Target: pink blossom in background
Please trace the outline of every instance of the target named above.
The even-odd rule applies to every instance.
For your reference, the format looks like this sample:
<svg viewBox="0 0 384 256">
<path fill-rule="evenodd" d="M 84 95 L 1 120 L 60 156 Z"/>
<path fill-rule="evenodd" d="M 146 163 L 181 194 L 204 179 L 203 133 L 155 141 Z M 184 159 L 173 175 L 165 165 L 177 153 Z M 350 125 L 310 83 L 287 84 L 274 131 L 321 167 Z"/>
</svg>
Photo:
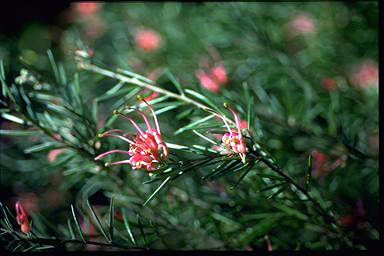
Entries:
<svg viewBox="0 0 384 256">
<path fill-rule="evenodd" d="M 138 29 L 135 34 L 134 36 L 135 40 L 137 46 L 145 52 L 152 52 L 156 50 L 161 46 L 162 40 L 160 34 L 154 30 L 150 29 Z"/>
<path fill-rule="evenodd" d="M 329 91 L 333 91 L 337 89 L 337 84 L 335 80 L 331 78 L 322 78 L 321 81 L 323 88 Z"/>
<path fill-rule="evenodd" d="M 367 59 L 361 63 L 359 67 L 355 68 L 354 72 L 352 73 L 352 77 L 351 79 L 353 84 L 357 87 L 364 88 L 362 87 L 378 86 L 379 80 L 379 72 L 378 68 L 377 63 L 370 59 Z"/>
<path fill-rule="evenodd" d="M 87 16 L 90 15 L 97 13 L 102 7 L 102 3 L 98 2 L 76 2 L 71 4 L 74 11 L 79 14 Z"/>
<path fill-rule="evenodd" d="M 290 35 L 294 36 L 299 35 L 304 35 L 309 34 L 315 31 L 316 27 L 314 20 L 307 14 L 301 14 L 295 15 L 289 23 L 288 26 Z"/>
<path fill-rule="evenodd" d="M 26 192 L 28 193 L 23 193 L 19 196 L 17 201 L 21 203 L 23 205 L 26 212 L 31 215 L 35 214 L 39 211 L 38 200 L 38 199 L 35 193 L 31 192 Z"/>
<path fill-rule="evenodd" d="M 58 155 L 62 153 L 63 153 L 63 149 L 55 149 L 48 152 L 48 162 L 50 163 L 54 162 L 57 158 Z"/>
<path fill-rule="evenodd" d="M 311 154 L 313 158 L 312 163 L 312 175 L 317 177 L 327 172 L 327 168 L 326 167 L 328 159 L 327 155 L 325 153 L 315 150 L 313 150 L 309 153 Z"/>
<path fill-rule="evenodd" d="M 223 85 L 227 84 L 228 80 L 228 76 L 226 70 L 224 66 L 220 65 L 213 68 L 211 72 L 211 76 L 219 83 Z"/>
<path fill-rule="evenodd" d="M 216 83 L 212 77 L 204 72 L 200 70 L 196 72 L 196 75 L 200 82 L 201 86 L 210 91 L 215 93 L 219 91 L 220 89 L 220 87 L 218 83 Z"/>
</svg>

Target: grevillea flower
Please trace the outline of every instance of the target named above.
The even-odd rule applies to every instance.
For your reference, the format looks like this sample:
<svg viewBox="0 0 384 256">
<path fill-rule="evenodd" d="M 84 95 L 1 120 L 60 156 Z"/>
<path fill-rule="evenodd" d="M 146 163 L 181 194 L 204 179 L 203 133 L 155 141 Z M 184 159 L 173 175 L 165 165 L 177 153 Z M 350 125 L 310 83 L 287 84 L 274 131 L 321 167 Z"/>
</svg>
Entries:
<svg viewBox="0 0 384 256">
<path fill-rule="evenodd" d="M 16 218 L 17 222 L 21 227 L 21 231 L 24 233 L 29 233 L 31 230 L 29 223 L 28 218 L 24 209 L 22 205 L 19 201 L 17 201 L 15 206 L 16 210 L 16 214 L 17 214 Z"/>
<path fill-rule="evenodd" d="M 219 66 L 214 67 L 211 72 L 212 77 L 214 77 L 219 83 L 223 85 L 227 84 L 228 80 L 228 77 L 227 72 L 224 66 L 223 65 L 219 65 Z"/>
<path fill-rule="evenodd" d="M 372 60 L 368 59 L 361 63 L 359 67 L 355 67 L 355 69 L 353 73 L 352 74 L 352 79 L 351 77 L 352 82 L 356 87 L 360 88 L 374 86 L 372 87 L 378 86 L 379 80 L 379 70 L 376 63 Z"/>
<path fill-rule="evenodd" d="M 97 156 L 95 160 L 101 159 L 113 153 L 126 154 L 130 156 L 130 159 L 116 162 L 106 163 L 106 166 L 125 164 L 131 165 L 133 170 L 142 168 L 148 171 L 155 171 L 159 166 L 168 156 L 168 149 L 162 138 L 157 118 L 152 108 L 143 100 L 146 103 L 153 114 L 156 127 L 156 129 L 152 128 L 146 116 L 140 111 L 136 110 L 143 118 L 147 127 L 147 131 L 143 132 L 137 124 L 128 116 L 118 112 L 114 112 L 126 118 L 134 126 L 138 133 L 132 140 L 127 137 L 128 133 L 124 133 L 121 135 L 114 134 L 123 132 L 120 130 L 111 130 L 99 135 L 101 137 L 108 137 L 117 138 L 129 143 L 130 147 L 128 151 L 118 150 L 111 150 Z"/>
<path fill-rule="evenodd" d="M 200 70 L 196 72 L 196 75 L 200 82 L 201 86 L 208 90 L 213 92 L 217 92 L 220 90 L 220 86 L 214 79 L 211 75 L 205 73 L 204 71 Z"/>
<path fill-rule="evenodd" d="M 75 2 L 77 3 L 72 3 L 72 7 L 74 10 L 76 12 L 81 15 L 85 15 L 86 16 L 94 14 L 98 12 L 102 7 L 102 3 L 94 2 Z"/>
<path fill-rule="evenodd" d="M 303 35 L 311 33 L 315 31 L 316 27 L 314 20 L 307 14 L 303 13 L 302 14 L 298 14 L 293 17 L 289 24 L 290 31 L 289 32 L 294 36 L 299 35 Z"/>
<path fill-rule="evenodd" d="M 246 144 L 245 138 L 242 135 L 240 124 L 240 119 L 237 113 L 233 111 L 233 110 L 229 108 L 235 119 L 237 130 L 231 129 L 228 124 L 225 117 L 218 115 L 223 121 L 225 124 L 229 132 L 224 134 L 221 139 L 222 143 L 219 149 L 223 154 L 227 154 L 231 155 L 234 153 L 239 155 L 243 162 L 244 164 L 245 162 L 245 158 L 247 149 Z"/>
<path fill-rule="evenodd" d="M 135 39 L 136 45 L 145 52 L 152 52 L 158 49 L 161 45 L 162 41 L 161 37 L 159 33 L 151 29 L 138 29 L 134 35 Z"/>
</svg>

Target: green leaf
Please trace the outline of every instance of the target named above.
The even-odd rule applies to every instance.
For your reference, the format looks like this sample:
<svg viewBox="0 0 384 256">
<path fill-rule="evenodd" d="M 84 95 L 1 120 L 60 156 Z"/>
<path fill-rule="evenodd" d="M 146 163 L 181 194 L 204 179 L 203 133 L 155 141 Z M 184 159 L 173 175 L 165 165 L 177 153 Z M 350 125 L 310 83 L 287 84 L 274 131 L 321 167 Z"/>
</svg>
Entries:
<svg viewBox="0 0 384 256">
<path fill-rule="evenodd" d="M 125 227 L 126 227 L 128 233 L 131 240 L 134 245 L 136 245 L 136 242 L 133 235 L 127 219 L 126 214 L 125 208 L 121 208 L 122 213 Z"/>
<path fill-rule="evenodd" d="M 237 240 L 243 244 L 244 245 L 248 244 L 254 240 L 257 237 L 264 235 L 270 231 L 274 226 L 278 225 L 278 224 L 275 219 L 276 218 L 270 217 L 257 222 L 257 224 L 251 227 L 247 228 L 246 228 L 245 232 L 241 233 L 240 234 Z"/>
<path fill-rule="evenodd" d="M 146 201 L 143 205 L 144 206 L 151 201 L 154 197 L 161 189 L 171 178 L 171 176 L 170 176 L 166 178 L 163 182 L 152 194 Z"/>
<path fill-rule="evenodd" d="M 141 220 L 141 218 L 139 214 L 137 214 L 137 218 L 140 231 L 143 239 L 144 245 L 145 246 L 146 246 L 148 242 L 147 243 L 147 239 L 143 228 L 143 224 Z"/>
<path fill-rule="evenodd" d="M 153 84 L 154 84 L 154 81 L 151 80 L 146 77 L 140 75 L 136 73 L 128 71 L 129 70 L 125 70 L 118 68 L 117 67 L 117 71 L 124 74 L 142 81 L 146 83 Z"/>
<path fill-rule="evenodd" d="M 215 115 L 211 114 L 213 115 L 210 115 L 206 117 L 189 124 L 177 130 L 174 134 L 177 135 L 188 129 L 193 129 L 191 128 L 199 124 L 203 123 L 208 120 L 214 117 Z"/>
<path fill-rule="evenodd" d="M 83 234 L 81 230 L 81 228 L 77 220 L 74 209 L 73 204 L 71 204 L 71 208 L 72 214 L 74 220 L 78 231 L 82 240 L 85 242 L 85 240 Z"/>
<path fill-rule="evenodd" d="M 42 135 L 43 133 L 43 132 L 39 130 L 38 131 L 24 130 L 0 130 L 0 135 L 18 136 L 25 136 Z"/>
<path fill-rule="evenodd" d="M 168 111 L 179 107 L 185 104 L 184 102 L 179 102 L 181 103 L 173 103 L 172 105 L 159 109 L 155 111 L 155 114 L 158 115 L 162 113 L 164 113 Z"/>
<path fill-rule="evenodd" d="M 218 143 L 212 140 L 205 136 L 193 129 L 193 132 L 205 140 L 206 140 L 214 145 L 218 145 Z"/>
<path fill-rule="evenodd" d="M 71 237 L 71 239 L 76 239 L 76 237 L 74 233 L 73 229 L 71 225 L 70 219 L 67 219 L 68 230 L 69 230 Z"/>
<path fill-rule="evenodd" d="M 109 228 L 110 240 L 113 241 L 114 231 L 114 200 L 113 196 L 110 200 L 109 215 Z"/>
<path fill-rule="evenodd" d="M 251 162 L 248 167 L 241 176 L 235 185 L 230 187 L 230 189 L 234 189 L 238 187 L 240 183 L 245 177 L 252 169 L 255 164 L 254 162 Z"/>
<path fill-rule="evenodd" d="M 89 202 L 89 200 L 86 200 L 86 203 L 87 205 L 90 210 L 92 217 L 96 223 L 95 223 L 98 227 L 101 232 L 107 241 L 111 242 L 107 235 L 106 234 L 106 233 L 103 227 L 102 226 L 100 221 Z"/>
<path fill-rule="evenodd" d="M 189 89 L 185 89 L 185 92 L 191 95 L 192 95 L 208 104 L 210 106 L 217 111 L 219 111 L 218 107 L 211 101 L 208 98 L 201 94 L 193 90 Z"/>
<path fill-rule="evenodd" d="M 308 217 L 304 214 L 295 209 L 292 208 L 285 205 L 279 204 L 274 204 L 274 208 L 275 207 L 279 209 L 287 214 L 291 216 L 293 216 L 299 219 L 306 221 L 308 220 Z"/>
<path fill-rule="evenodd" d="M 47 151 L 56 148 L 57 144 L 56 142 L 46 142 L 26 149 L 25 148 L 24 153 L 29 154 L 43 151 Z"/>
<path fill-rule="evenodd" d="M 1 117 L 10 121 L 20 124 L 24 124 L 25 122 L 24 120 L 15 116 L 5 113 L 1 113 Z"/>
<path fill-rule="evenodd" d="M 180 94 L 180 95 L 184 96 L 184 91 L 182 90 L 182 86 L 180 84 L 170 71 L 169 69 L 166 69 L 165 73 L 179 92 Z"/>
<path fill-rule="evenodd" d="M 271 199 L 278 195 L 288 188 L 287 186 L 284 186 L 282 187 L 277 191 L 271 195 L 267 197 L 267 199 Z"/>
<path fill-rule="evenodd" d="M 5 220 L 5 222 L 9 230 L 13 230 L 12 227 L 12 226 L 9 221 L 8 217 L 4 208 L 3 204 L 0 202 L 0 205 L 3 211 L 4 216 Z"/>
<path fill-rule="evenodd" d="M 49 49 L 48 48 L 47 53 L 48 57 L 52 67 L 52 71 L 53 70 L 56 81 L 59 82 L 60 80 L 58 68 L 55 61 L 51 50 Z"/>
<path fill-rule="evenodd" d="M 313 155 L 309 154 L 307 164 L 307 173 L 305 183 L 305 188 L 303 188 L 307 191 L 308 191 L 311 179 L 312 165 L 312 156 Z"/>
</svg>

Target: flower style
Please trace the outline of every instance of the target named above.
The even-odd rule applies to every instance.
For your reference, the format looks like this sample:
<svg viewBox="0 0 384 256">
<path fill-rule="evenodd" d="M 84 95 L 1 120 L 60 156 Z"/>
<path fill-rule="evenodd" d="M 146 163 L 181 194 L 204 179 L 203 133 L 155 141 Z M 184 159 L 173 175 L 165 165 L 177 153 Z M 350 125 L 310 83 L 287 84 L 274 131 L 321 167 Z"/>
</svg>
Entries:
<svg viewBox="0 0 384 256">
<path fill-rule="evenodd" d="M 25 212 L 24 208 L 20 202 L 18 201 L 17 201 L 15 206 L 17 215 L 16 219 L 18 223 L 21 227 L 21 231 L 24 233 L 29 233 L 31 230 L 29 223 L 28 218 Z"/>
<path fill-rule="evenodd" d="M 168 156 L 168 149 L 162 138 L 161 133 L 156 115 L 152 108 L 148 104 L 147 102 L 143 100 L 147 105 L 153 114 L 156 127 L 156 129 L 152 128 L 147 118 L 143 112 L 136 110 L 143 118 L 147 127 L 147 131 L 143 132 L 140 128 L 130 117 L 118 112 L 114 112 L 119 114 L 128 120 L 136 129 L 138 133 L 133 140 L 127 138 L 128 133 L 124 133 L 121 135 L 117 135 L 113 133 L 121 133 L 121 130 L 111 130 L 99 135 L 101 137 L 107 137 L 118 138 L 129 143 L 130 147 L 128 151 L 118 150 L 111 150 L 97 156 L 95 160 L 101 159 L 113 153 L 127 154 L 132 157 L 130 159 L 116 162 L 106 163 L 106 166 L 125 164 L 130 164 L 133 170 L 142 168 L 148 171 L 153 171 L 157 169 L 160 163 L 164 161 Z"/>
<path fill-rule="evenodd" d="M 222 141 L 221 145 L 219 149 L 223 154 L 227 154 L 231 155 L 234 153 L 239 154 L 240 158 L 241 158 L 243 163 L 245 163 L 245 158 L 247 149 L 246 144 L 245 138 L 242 135 L 240 123 L 240 119 L 237 113 L 236 113 L 231 109 L 229 108 L 235 119 L 237 130 L 231 129 L 228 124 L 224 116 L 218 115 L 224 122 L 229 132 L 230 133 L 225 133 L 222 137 Z"/>
</svg>

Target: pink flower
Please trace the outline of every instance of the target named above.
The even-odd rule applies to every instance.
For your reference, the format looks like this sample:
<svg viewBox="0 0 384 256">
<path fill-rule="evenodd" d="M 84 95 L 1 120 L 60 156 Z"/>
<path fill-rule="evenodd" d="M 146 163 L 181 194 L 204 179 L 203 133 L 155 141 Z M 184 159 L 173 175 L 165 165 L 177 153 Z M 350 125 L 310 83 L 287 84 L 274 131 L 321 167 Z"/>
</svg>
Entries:
<svg viewBox="0 0 384 256">
<path fill-rule="evenodd" d="M 292 20 L 290 21 L 289 25 L 292 35 L 297 35 L 301 34 L 303 35 L 311 33 L 315 31 L 315 24 L 313 20 L 309 15 L 305 14 L 299 14 L 295 16 L 294 16 Z"/>
<path fill-rule="evenodd" d="M 48 162 L 50 163 L 54 162 L 57 158 L 58 155 L 62 153 L 63 153 L 63 149 L 55 149 L 50 151 L 49 150 L 48 157 Z"/>
<path fill-rule="evenodd" d="M 74 10 L 76 12 L 82 15 L 89 16 L 87 15 L 91 15 L 99 11 L 102 7 L 102 3 L 92 2 L 74 2 L 76 3 L 72 3 L 72 7 Z"/>
<path fill-rule="evenodd" d="M 137 46 L 145 52 L 152 52 L 156 50 L 160 47 L 162 40 L 161 41 L 161 36 L 156 31 L 149 29 L 140 29 L 136 31 L 135 36 L 135 41 Z"/>
<path fill-rule="evenodd" d="M 29 223 L 28 218 L 22 205 L 19 201 L 17 201 L 15 206 L 16 210 L 16 214 L 17 214 L 16 218 L 17 222 L 21 227 L 21 231 L 24 233 L 29 233 L 31 230 Z"/>
<path fill-rule="evenodd" d="M 211 72 L 211 76 L 220 84 L 223 85 L 227 84 L 228 80 L 228 76 L 226 70 L 224 66 L 220 65 L 213 68 Z"/>
<path fill-rule="evenodd" d="M 220 115 L 218 115 L 224 122 L 229 132 L 224 134 L 221 139 L 222 142 L 219 151 L 221 151 L 223 155 L 224 154 L 229 154 L 230 156 L 234 154 L 239 154 L 240 157 L 245 164 L 245 158 L 247 149 L 246 144 L 245 138 L 242 135 L 240 125 L 240 119 L 237 113 L 236 113 L 231 109 L 229 108 L 235 119 L 237 130 L 231 129 L 228 124 L 225 117 Z"/>
<path fill-rule="evenodd" d="M 369 59 L 363 62 L 352 75 L 352 83 L 356 86 L 362 88 L 362 87 L 373 86 L 378 86 L 379 78 L 379 73 L 377 65 L 373 60 Z"/>
<path fill-rule="evenodd" d="M 168 156 L 168 149 L 163 141 L 156 115 L 152 108 L 147 104 L 152 113 L 153 113 L 156 129 L 152 128 L 146 116 L 140 111 L 136 110 L 143 118 L 147 127 L 147 131 L 143 132 L 140 128 L 130 117 L 118 112 L 117 113 L 121 115 L 129 121 L 136 129 L 138 133 L 133 140 L 127 138 L 127 133 L 120 135 L 112 134 L 115 133 L 121 133 L 121 130 L 110 130 L 100 135 L 100 137 L 107 137 L 118 138 L 130 144 L 130 147 L 128 151 L 118 150 L 111 150 L 95 157 L 95 161 L 101 159 L 110 154 L 115 153 L 126 154 L 130 156 L 130 159 L 116 162 L 108 163 L 105 165 L 107 166 L 123 164 L 127 164 L 131 165 L 133 170 L 142 168 L 148 171 L 155 171 L 159 166 Z"/>
<path fill-rule="evenodd" d="M 337 84 L 335 80 L 331 78 L 323 78 L 321 81 L 324 88 L 329 91 L 333 91 L 337 89 Z"/>
<path fill-rule="evenodd" d="M 210 91 L 215 92 L 215 93 L 219 91 L 220 87 L 218 83 L 216 83 L 212 77 L 204 72 L 205 71 L 198 71 L 197 70 L 196 75 L 198 78 L 202 87 L 203 87 Z"/>
<path fill-rule="evenodd" d="M 313 158 L 312 165 L 312 175 L 317 176 L 319 176 L 324 173 L 327 172 L 327 164 L 328 158 L 326 154 L 322 152 L 320 152 L 316 150 L 313 150 L 309 153 L 311 154 Z"/>
</svg>

